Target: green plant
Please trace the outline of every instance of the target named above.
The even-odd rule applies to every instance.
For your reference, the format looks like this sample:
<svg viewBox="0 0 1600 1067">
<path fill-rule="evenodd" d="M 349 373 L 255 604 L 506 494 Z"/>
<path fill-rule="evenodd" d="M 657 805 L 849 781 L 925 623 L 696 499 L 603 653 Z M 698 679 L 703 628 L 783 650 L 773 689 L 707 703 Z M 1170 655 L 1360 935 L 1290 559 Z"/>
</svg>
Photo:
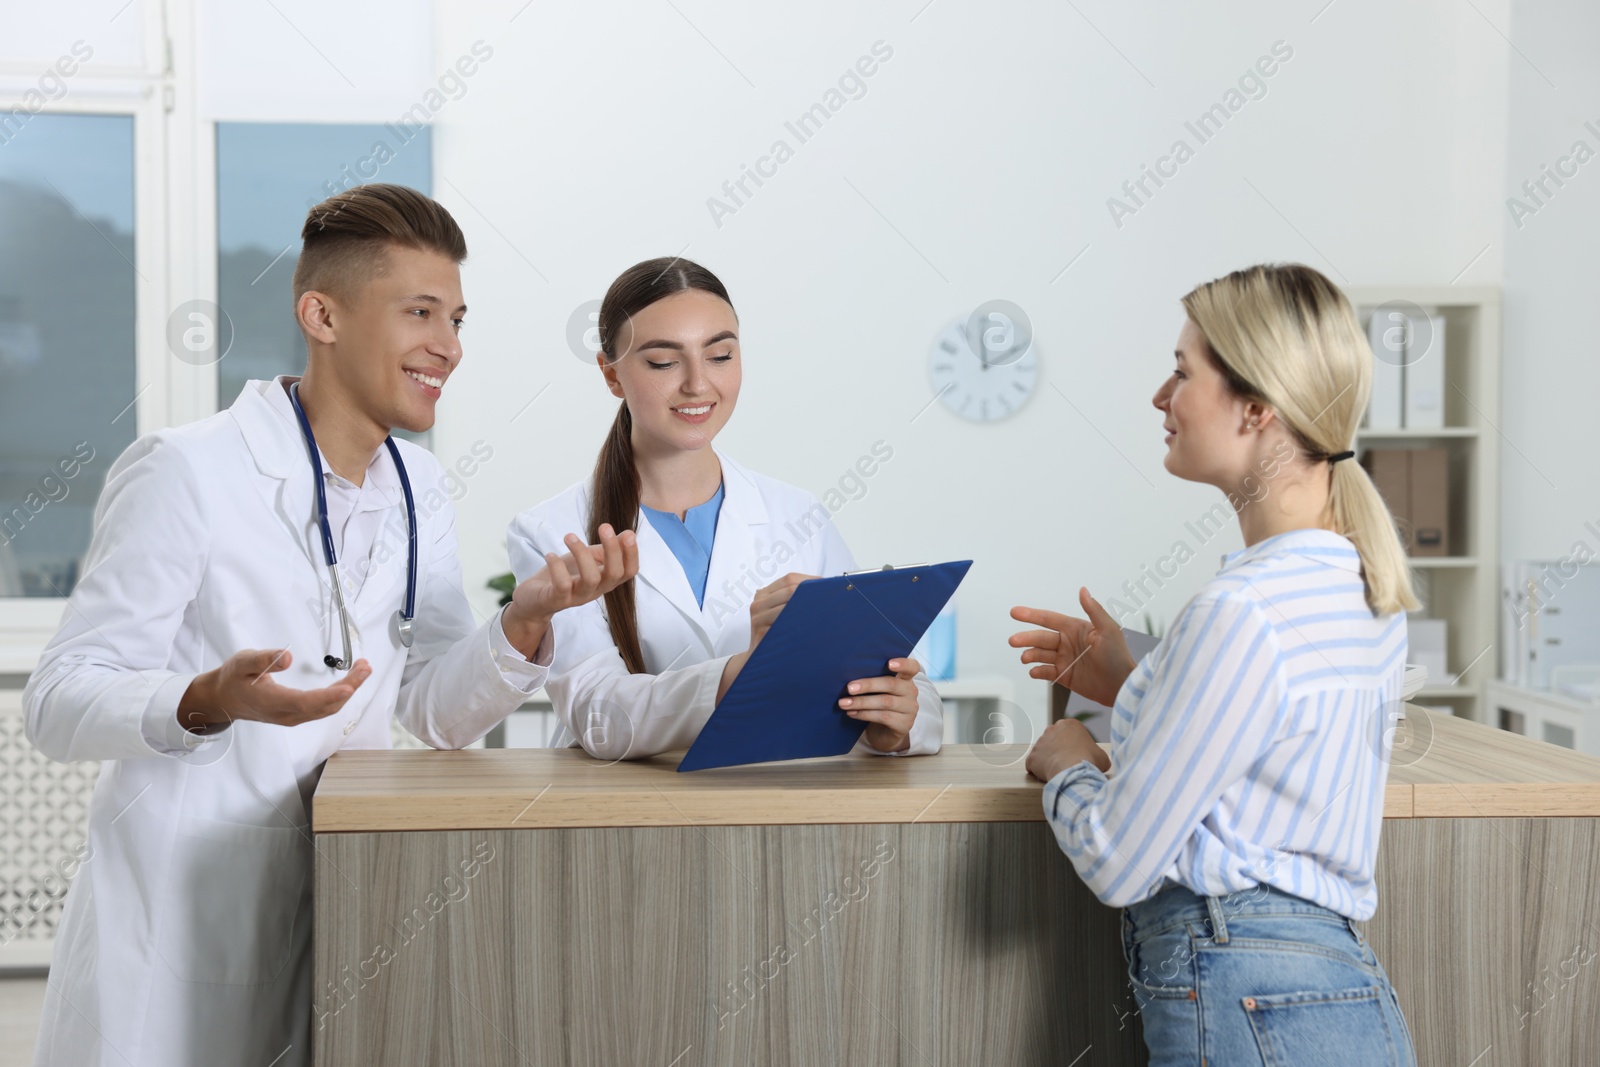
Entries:
<svg viewBox="0 0 1600 1067">
<path fill-rule="evenodd" d="M 488 579 L 486 583 L 487 587 L 499 593 L 498 605 L 503 607 L 511 603 L 516 583 L 514 573 L 507 572 Z"/>
</svg>

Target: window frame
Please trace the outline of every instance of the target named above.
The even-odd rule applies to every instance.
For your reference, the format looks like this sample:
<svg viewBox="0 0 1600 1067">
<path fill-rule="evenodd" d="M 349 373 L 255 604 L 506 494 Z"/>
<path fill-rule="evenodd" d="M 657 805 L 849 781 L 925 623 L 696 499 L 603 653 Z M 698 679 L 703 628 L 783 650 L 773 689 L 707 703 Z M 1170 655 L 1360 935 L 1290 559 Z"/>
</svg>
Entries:
<svg viewBox="0 0 1600 1067">
<path fill-rule="evenodd" d="M 214 140 L 204 135 L 213 124 L 199 120 L 193 58 L 195 46 L 194 0 L 141 0 L 136 9 L 141 20 L 143 66 L 109 66 L 79 73 L 62 99 L 47 102 L 36 115 L 112 115 L 132 117 L 134 150 L 135 398 L 121 418 L 134 418 L 134 436 L 162 427 L 183 424 L 216 412 L 216 368 L 196 367 L 174 358 L 166 349 L 166 319 L 171 308 L 188 299 L 216 299 L 215 256 L 203 252 L 215 246 Z M 67 608 L 67 599 L 51 597 L 0 597 L 0 674 L 31 673 Z M 0 62 L 0 99 L 18 99 L 57 57 Z"/>
</svg>

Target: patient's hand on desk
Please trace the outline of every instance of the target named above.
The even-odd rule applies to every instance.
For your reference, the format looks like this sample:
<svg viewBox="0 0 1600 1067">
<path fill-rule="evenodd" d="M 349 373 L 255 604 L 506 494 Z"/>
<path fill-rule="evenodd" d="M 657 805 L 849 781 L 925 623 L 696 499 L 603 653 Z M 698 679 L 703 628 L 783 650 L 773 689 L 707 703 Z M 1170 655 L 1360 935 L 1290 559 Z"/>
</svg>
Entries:
<svg viewBox="0 0 1600 1067">
<path fill-rule="evenodd" d="M 1026 767 L 1029 773 L 1040 780 L 1047 782 L 1062 771 L 1088 759 L 1103 773 L 1109 772 L 1111 765 L 1109 755 L 1095 741 L 1085 725 L 1077 719 L 1062 719 L 1050 725 L 1030 750 L 1026 758 Z"/>
<path fill-rule="evenodd" d="M 1099 704 L 1112 706 L 1121 687 L 1136 665 L 1119 626 L 1085 588 L 1080 588 L 1080 602 L 1088 617 L 1088 621 L 1045 610 L 1018 606 L 1010 612 L 1012 619 L 1045 627 L 1015 634 L 1007 641 L 1011 646 L 1025 648 L 1020 661 L 1035 664 L 1029 671 L 1031 677 L 1050 680 Z"/>
<path fill-rule="evenodd" d="M 869 745 L 881 752 L 898 752 L 910 747 L 909 735 L 919 709 L 919 693 L 913 679 L 922 671 L 921 663 L 908 657 L 889 661 L 888 668 L 894 674 L 849 682 L 847 689 L 851 695 L 840 700 L 839 704 L 851 717 L 868 723 L 863 735 Z"/>
</svg>

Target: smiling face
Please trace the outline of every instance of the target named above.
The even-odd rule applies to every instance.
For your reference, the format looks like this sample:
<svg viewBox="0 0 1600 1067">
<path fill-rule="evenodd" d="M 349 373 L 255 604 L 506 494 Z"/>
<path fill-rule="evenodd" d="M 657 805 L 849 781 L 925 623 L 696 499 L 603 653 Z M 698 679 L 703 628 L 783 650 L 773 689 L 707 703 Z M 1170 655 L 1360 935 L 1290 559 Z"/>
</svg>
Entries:
<svg viewBox="0 0 1600 1067">
<path fill-rule="evenodd" d="M 739 394 L 741 374 L 738 322 L 732 307 L 718 296 L 700 289 L 689 289 L 665 297 L 635 313 L 620 333 L 627 344 L 610 363 L 603 354 L 597 357 L 611 391 L 626 401 L 633 424 L 634 449 L 654 454 L 697 450 L 706 447 L 730 418 Z"/>
<path fill-rule="evenodd" d="M 1230 488 L 1250 470 L 1261 443 L 1261 433 L 1273 419 L 1269 408 L 1233 394 L 1209 351 L 1205 338 L 1192 320 L 1186 320 L 1177 342 L 1174 371 L 1153 397 L 1153 405 L 1163 413 L 1167 450 L 1163 464 L 1169 472 L 1184 479 Z"/>
<path fill-rule="evenodd" d="M 350 407 L 387 433 L 393 427 L 420 433 L 432 427 L 443 386 L 463 356 L 458 336 L 465 312 L 458 263 L 439 253 L 390 245 L 384 252 L 385 268 L 343 295 L 307 291 L 301 298 L 299 309 L 319 378 L 326 373 Z"/>
</svg>

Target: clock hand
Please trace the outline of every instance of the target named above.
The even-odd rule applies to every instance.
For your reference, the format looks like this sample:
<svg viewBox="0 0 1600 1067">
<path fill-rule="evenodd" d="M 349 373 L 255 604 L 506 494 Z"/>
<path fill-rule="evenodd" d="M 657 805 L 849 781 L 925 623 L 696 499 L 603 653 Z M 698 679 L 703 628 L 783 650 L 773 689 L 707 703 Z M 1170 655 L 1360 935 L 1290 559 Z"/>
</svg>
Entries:
<svg viewBox="0 0 1600 1067">
<path fill-rule="evenodd" d="M 980 326 L 976 344 L 974 348 L 980 362 L 981 369 L 986 372 L 990 366 L 987 348 L 985 344 L 982 330 Z"/>
</svg>

